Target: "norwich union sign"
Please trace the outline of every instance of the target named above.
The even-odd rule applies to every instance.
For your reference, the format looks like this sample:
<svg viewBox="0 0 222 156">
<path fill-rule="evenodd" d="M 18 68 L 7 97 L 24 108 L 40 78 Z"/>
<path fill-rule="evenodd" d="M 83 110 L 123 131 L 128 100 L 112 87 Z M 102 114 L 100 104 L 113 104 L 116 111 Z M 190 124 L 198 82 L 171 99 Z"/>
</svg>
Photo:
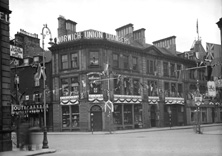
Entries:
<svg viewBox="0 0 222 156">
<path fill-rule="evenodd" d="M 106 39 L 112 41 L 121 43 L 126 44 L 130 44 L 129 39 L 122 37 L 106 33 L 100 32 L 101 31 L 92 30 L 89 30 L 81 32 L 76 32 L 71 34 L 65 35 L 58 37 L 58 43 L 68 42 L 82 39 Z"/>
</svg>

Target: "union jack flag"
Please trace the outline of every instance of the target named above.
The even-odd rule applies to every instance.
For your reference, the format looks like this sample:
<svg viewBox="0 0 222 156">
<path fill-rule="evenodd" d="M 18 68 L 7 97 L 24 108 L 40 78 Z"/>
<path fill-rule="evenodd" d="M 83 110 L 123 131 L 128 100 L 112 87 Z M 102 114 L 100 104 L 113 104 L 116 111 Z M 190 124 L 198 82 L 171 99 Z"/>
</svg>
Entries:
<svg viewBox="0 0 222 156">
<path fill-rule="evenodd" d="M 211 62 L 214 58 L 214 52 L 213 54 L 214 48 L 214 44 L 208 43 L 206 43 L 206 52 L 207 50 L 206 58 L 207 60 L 211 60 Z"/>
</svg>

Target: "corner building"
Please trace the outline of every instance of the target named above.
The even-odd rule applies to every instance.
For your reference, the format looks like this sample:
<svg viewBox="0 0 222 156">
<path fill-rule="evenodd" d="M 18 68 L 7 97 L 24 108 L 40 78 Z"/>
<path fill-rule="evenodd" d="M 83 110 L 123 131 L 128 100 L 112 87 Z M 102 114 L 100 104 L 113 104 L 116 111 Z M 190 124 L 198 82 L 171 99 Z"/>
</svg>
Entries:
<svg viewBox="0 0 222 156">
<path fill-rule="evenodd" d="M 179 76 L 177 70 L 184 68 L 184 64 L 196 63 L 177 56 L 175 40 L 175 36 L 157 41 L 152 45 L 145 43 L 145 29 L 134 30 L 133 24 L 128 24 L 115 30 L 118 35 L 113 35 L 98 31 L 92 29 L 80 32 L 76 32 L 76 23 L 61 16 L 58 19 L 58 35 L 57 44 L 51 47 L 52 55 L 52 66 L 53 100 L 53 121 L 54 131 L 89 131 L 93 129 L 95 131 L 105 131 L 111 129 L 132 129 L 139 128 L 160 127 L 172 125 L 184 125 L 186 122 L 184 103 L 183 83 L 178 81 Z M 114 112 L 109 115 L 109 108 L 105 108 L 105 104 L 109 99 L 114 105 Z M 169 110 L 172 115 L 172 124 L 169 118 Z M 160 46 L 170 46 L 170 51 Z"/>
</svg>

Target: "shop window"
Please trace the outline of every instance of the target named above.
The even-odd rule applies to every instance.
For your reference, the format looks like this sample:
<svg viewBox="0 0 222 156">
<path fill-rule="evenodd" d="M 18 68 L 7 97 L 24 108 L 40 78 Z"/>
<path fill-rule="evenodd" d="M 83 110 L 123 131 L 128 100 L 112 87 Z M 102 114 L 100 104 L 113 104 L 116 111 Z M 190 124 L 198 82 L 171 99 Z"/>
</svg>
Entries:
<svg viewBox="0 0 222 156">
<path fill-rule="evenodd" d="M 133 95 L 140 95 L 140 89 L 139 80 L 135 79 L 133 81 Z"/>
<path fill-rule="evenodd" d="M 176 77 L 175 66 L 175 64 L 174 63 L 170 63 L 170 76 L 172 77 Z"/>
<path fill-rule="evenodd" d="M 168 62 L 163 62 L 163 76 L 168 77 L 169 77 L 169 73 Z"/>
<path fill-rule="evenodd" d="M 71 117 L 72 115 L 71 122 L 71 127 L 76 128 L 74 127 L 79 127 L 79 105 L 72 105 L 71 107 L 72 113 Z"/>
<path fill-rule="evenodd" d="M 125 55 L 123 55 L 123 68 L 125 69 L 129 69 L 129 57 Z"/>
<path fill-rule="evenodd" d="M 125 95 L 131 95 L 131 89 L 130 91 L 131 86 L 131 82 L 129 78 L 124 78 L 123 80 L 124 94 Z"/>
<path fill-rule="evenodd" d="M 202 123 L 206 123 L 207 121 L 207 108 L 203 108 L 201 109 Z"/>
<path fill-rule="evenodd" d="M 131 58 L 133 59 L 133 70 L 136 71 L 138 70 L 138 58 L 136 57 Z"/>
<path fill-rule="evenodd" d="M 90 65 L 95 66 L 95 65 L 99 65 L 99 52 L 90 52 Z"/>
<path fill-rule="evenodd" d="M 157 81 L 152 80 L 148 80 L 147 82 L 148 86 L 148 96 L 158 96 L 158 92 Z"/>
<path fill-rule="evenodd" d="M 114 104 L 114 113 L 113 111 L 114 124 L 118 125 L 122 125 L 122 105 Z"/>
<path fill-rule="evenodd" d="M 62 127 L 65 128 L 70 127 L 70 111 L 69 106 L 62 106 Z"/>
<path fill-rule="evenodd" d="M 135 128 L 142 128 L 142 105 L 140 104 L 136 105 L 134 105 L 134 118 Z"/>
<path fill-rule="evenodd" d="M 71 64 L 72 68 L 78 68 L 78 53 L 75 53 L 71 54 Z"/>
<path fill-rule="evenodd" d="M 113 67 L 115 68 L 119 68 L 119 55 L 115 54 L 113 54 Z"/>
<path fill-rule="evenodd" d="M 62 70 L 67 69 L 68 69 L 68 55 L 66 54 L 64 55 L 62 55 L 61 58 L 61 66 Z"/>
<path fill-rule="evenodd" d="M 126 104 L 124 106 L 124 123 L 125 125 L 130 124 L 132 124 L 132 105 Z"/>
</svg>

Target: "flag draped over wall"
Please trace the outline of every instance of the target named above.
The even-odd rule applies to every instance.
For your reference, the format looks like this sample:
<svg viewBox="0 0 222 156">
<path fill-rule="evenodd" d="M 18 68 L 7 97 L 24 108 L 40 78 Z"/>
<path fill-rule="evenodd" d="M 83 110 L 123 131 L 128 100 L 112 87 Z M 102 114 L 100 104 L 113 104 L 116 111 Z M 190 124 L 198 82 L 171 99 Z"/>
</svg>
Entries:
<svg viewBox="0 0 222 156">
<path fill-rule="evenodd" d="M 43 65 L 42 67 L 40 63 L 39 63 L 37 68 L 37 72 L 35 73 L 34 78 L 35 80 L 39 80 L 41 77 L 42 75 L 43 77 L 43 79 L 46 80 L 46 76 L 45 71 Z"/>
</svg>

